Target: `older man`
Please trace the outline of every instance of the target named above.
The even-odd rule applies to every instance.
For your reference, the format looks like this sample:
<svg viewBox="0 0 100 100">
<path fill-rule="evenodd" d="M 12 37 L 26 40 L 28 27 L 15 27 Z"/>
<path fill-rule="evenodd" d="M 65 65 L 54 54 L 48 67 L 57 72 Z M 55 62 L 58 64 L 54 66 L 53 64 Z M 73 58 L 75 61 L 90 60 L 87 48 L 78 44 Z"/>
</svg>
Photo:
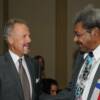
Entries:
<svg viewBox="0 0 100 100">
<path fill-rule="evenodd" d="M 36 86 L 37 88 L 37 81 L 36 81 L 38 77 L 37 73 L 36 68 L 38 68 L 38 66 L 34 60 L 35 59 L 33 59 L 27 55 L 29 53 L 30 49 L 31 38 L 30 37 L 30 30 L 28 26 L 23 20 L 15 19 L 10 19 L 6 24 L 4 30 L 4 35 L 8 45 L 8 53 L 7 51 L 4 55 L 0 56 L 0 100 L 38 100 L 38 95 L 36 91 L 37 91 Z"/>
</svg>

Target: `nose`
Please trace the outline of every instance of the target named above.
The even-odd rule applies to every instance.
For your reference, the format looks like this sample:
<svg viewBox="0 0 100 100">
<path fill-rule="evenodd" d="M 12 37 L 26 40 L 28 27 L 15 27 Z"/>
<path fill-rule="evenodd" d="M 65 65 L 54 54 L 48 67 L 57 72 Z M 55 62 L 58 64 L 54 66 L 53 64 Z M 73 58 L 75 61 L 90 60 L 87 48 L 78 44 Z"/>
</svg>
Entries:
<svg viewBox="0 0 100 100">
<path fill-rule="evenodd" d="M 27 36 L 27 40 L 29 44 L 31 41 L 31 37 L 29 36 Z"/>
<path fill-rule="evenodd" d="M 74 42 L 77 42 L 78 41 L 78 37 L 76 36 L 74 36 Z"/>
</svg>

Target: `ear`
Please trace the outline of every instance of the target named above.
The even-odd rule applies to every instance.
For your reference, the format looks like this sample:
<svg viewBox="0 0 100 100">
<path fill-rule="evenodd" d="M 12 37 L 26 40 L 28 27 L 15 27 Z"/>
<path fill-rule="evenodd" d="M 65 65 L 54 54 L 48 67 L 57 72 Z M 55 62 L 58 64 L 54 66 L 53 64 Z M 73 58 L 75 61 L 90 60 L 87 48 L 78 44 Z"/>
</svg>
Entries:
<svg viewBox="0 0 100 100">
<path fill-rule="evenodd" d="M 13 44 L 13 38 L 9 36 L 8 37 L 8 42 L 9 44 Z"/>
<path fill-rule="evenodd" d="M 96 27 L 94 28 L 93 28 L 91 32 L 92 36 L 97 37 L 99 37 L 100 35 L 100 29 Z"/>
</svg>

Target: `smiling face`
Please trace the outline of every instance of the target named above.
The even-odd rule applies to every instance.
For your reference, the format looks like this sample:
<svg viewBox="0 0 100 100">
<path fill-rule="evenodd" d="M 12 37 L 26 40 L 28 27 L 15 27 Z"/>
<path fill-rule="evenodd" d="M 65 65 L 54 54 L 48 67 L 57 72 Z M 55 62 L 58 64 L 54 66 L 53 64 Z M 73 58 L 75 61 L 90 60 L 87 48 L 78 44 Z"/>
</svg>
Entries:
<svg viewBox="0 0 100 100">
<path fill-rule="evenodd" d="M 98 31 L 97 30 L 99 29 L 95 28 L 90 31 L 90 32 L 83 27 L 83 23 L 81 22 L 79 22 L 75 25 L 74 30 L 74 43 L 75 41 L 78 45 L 81 51 L 86 52 L 88 52 L 96 48 L 97 44 L 98 45 L 100 41 L 100 36 L 98 35 Z"/>
<path fill-rule="evenodd" d="M 24 56 L 22 55 L 29 53 L 30 49 L 29 50 L 31 40 L 30 36 L 30 32 L 28 27 L 27 26 L 27 25 L 19 23 L 16 23 L 9 33 L 8 38 L 8 45 L 9 49 L 15 53 L 20 56 Z"/>
</svg>

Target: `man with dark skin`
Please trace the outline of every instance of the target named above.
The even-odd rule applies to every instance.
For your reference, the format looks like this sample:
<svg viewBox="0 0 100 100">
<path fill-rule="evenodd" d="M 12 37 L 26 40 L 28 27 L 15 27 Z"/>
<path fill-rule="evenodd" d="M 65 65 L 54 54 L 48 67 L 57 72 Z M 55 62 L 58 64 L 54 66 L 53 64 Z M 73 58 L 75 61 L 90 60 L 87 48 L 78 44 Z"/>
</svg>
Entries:
<svg viewBox="0 0 100 100">
<path fill-rule="evenodd" d="M 79 12 L 75 20 L 74 27 L 74 42 L 78 45 L 80 50 L 79 54 L 76 59 L 76 61 L 74 65 L 75 69 L 74 74 L 73 74 L 71 82 L 70 82 L 68 87 L 63 90 L 55 96 L 45 95 L 40 97 L 40 100 L 98 100 L 98 94 L 95 95 L 95 91 L 97 87 L 97 84 L 99 80 L 100 76 L 100 9 L 94 8 L 91 6 L 89 6 Z M 89 58 L 91 62 L 91 64 L 90 65 L 86 65 L 87 58 Z M 89 66 L 89 69 L 87 70 L 86 66 Z M 87 71 L 87 75 L 86 73 Z M 84 77 L 85 75 L 85 79 Z"/>
</svg>

